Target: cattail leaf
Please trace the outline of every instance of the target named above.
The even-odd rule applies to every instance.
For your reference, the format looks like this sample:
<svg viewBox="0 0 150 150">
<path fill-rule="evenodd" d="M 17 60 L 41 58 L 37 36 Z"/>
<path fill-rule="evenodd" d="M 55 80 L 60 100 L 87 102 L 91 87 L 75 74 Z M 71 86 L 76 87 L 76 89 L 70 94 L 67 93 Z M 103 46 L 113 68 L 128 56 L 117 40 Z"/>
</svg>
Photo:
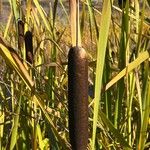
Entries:
<svg viewBox="0 0 150 150">
<path fill-rule="evenodd" d="M 109 119 L 107 119 L 106 115 L 101 111 L 100 110 L 100 115 L 103 122 L 104 122 L 105 126 L 107 126 L 109 129 L 113 134 L 117 140 L 122 146 L 124 148 L 132 149 L 129 145 L 127 141 L 125 141 L 125 139 L 121 133 L 120 135 L 120 133 L 114 126 Z"/>
<path fill-rule="evenodd" d="M 16 71 L 25 83 L 30 89 L 32 89 L 34 85 L 34 83 L 31 78 L 26 68 L 22 62 L 20 58 L 14 50 L 14 49 L 6 44 L 2 38 L 0 38 L 0 53 L 4 58 L 6 62 L 7 63 Z"/>
<path fill-rule="evenodd" d="M 20 115 L 18 114 L 20 114 L 20 110 L 21 104 L 22 94 L 20 94 L 20 96 L 18 104 L 16 109 L 16 113 L 15 111 L 16 115 L 14 116 L 14 120 L 12 130 L 11 136 L 10 145 L 7 146 L 11 146 L 8 148 L 11 150 L 13 150 L 17 141 L 17 136 L 18 138 L 17 134 L 18 134 L 19 120 Z"/>
<path fill-rule="evenodd" d="M 59 134 L 56 128 L 53 123 L 53 122 L 50 117 L 44 106 L 44 104 L 39 94 L 35 93 L 34 97 L 33 95 L 34 102 L 35 100 L 40 107 L 45 117 L 50 125 L 54 135 L 56 136 L 54 136 L 59 143 L 60 143 L 63 148 L 64 149 L 69 150 L 69 146 L 67 145 L 69 145 Z"/>
<path fill-rule="evenodd" d="M 38 11 L 45 26 L 51 35 L 51 29 L 50 24 L 48 20 L 49 19 L 47 19 L 45 14 L 46 14 L 42 8 L 41 7 L 38 1 L 37 0 L 33 0 L 34 3 Z"/>
<path fill-rule="evenodd" d="M 109 31 L 109 27 L 111 19 L 111 1 L 109 0 L 104 0 L 102 14 L 101 19 L 101 23 L 100 28 L 101 26 L 99 33 L 99 40 L 97 50 L 97 56 L 96 73 L 95 90 L 95 95 L 94 108 L 93 125 L 92 143 L 92 150 L 96 149 L 95 148 L 95 142 L 97 126 L 98 117 L 99 107 L 101 96 L 101 89 L 100 91 L 102 84 L 102 80 L 103 72 L 105 57 L 106 48 L 108 35 Z M 113 4 L 113 1 L 112 2 Z"/>
<path fill-rule="evenodd" d="M 90 0 L 86 0 L 87 2 L 88 9 L 89 11 L 90 21 L 90 25 L 92 28 L 94 24 L 94 26 L 96 31 L 97 39 L 99 36 L 99 29 L 97 24 L 96 19 L 93 8 L 91 7 L 92 5 L 92 1 Z"/>
<path fill-rule="evenodd" d="M 19 8 L 21 8 L 20 5 L 20 0 L 12 0 L 10 1 L 12 5 L 12 9 L 14 14 L 16 23 L 17 23 L 18 19 L 22 19 L 21 9 Z"/>
<path fill-rule="evenodd" d="M 56 0 L 54 1 L 53 14 L 53 27 L 54 27 L 57 13 L 58 0 Z"/>
<path fill-rule="evenodd" d="M 13 19 L 13 12 L 11 11 L 8 19 L 6 27 L 4 33 L 4 40 L 8 34 L 9 29 L 11 25 L 11 23 Z"/>
<path fill-rule="evenodd" d="M 129 63 L 127 67 L 125 68 L 116 76 L 108 83 L 107 84 L 105 87 L 105 92 L 107 90 L 112 86 L 123 77 L 128 73 L 139 66 L 139 65 L 149 58 L 149 54 L 148 51 L 147 51 L 140 53 L 137 59 L 136 58 L 133 62 Z"/>
<path fill-rule="evenodd" d="M 142 111 L 141 126 L 139 138 L 138 149 L 140 150 L 144 150 L 146 148 L 145 145 L 146 142 L 149 142 L 148 135 L 149 134 L 148 131 L 150 113 L 150 70 L 149 63 L 147 60 L 146 69 L 146 83 L 144 87 L 142 88 L 144 89 L 143 92 Z"/>
</svg>

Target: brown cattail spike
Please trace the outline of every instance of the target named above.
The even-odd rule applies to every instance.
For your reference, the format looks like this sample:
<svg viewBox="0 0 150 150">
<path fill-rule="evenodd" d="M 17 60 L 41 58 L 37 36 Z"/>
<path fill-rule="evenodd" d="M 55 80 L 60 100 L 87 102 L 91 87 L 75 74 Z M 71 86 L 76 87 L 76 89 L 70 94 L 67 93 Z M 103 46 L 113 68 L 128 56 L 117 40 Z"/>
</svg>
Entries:
<svg viewBox="0 0 150 150">
<path fill-rule="evenodd" d="M 23 46 L 24 40 L 24 22 L 21 20 L 19 20 L 18 23 L 18 48 L 20 51 Z"/>
<path fill-rule="evenodd" d="M 69 122 L 70 142 L 73 150 L 85 150 L 87 149 L 88 141 L 88 63 L 86 53 L 84 49 L 82 48 L 76 47 L 72 47 L 69 52 L 68 65 L 68 100 L 69 118 Z"/>
<path fill-rule="evenodd" d="M 33 62 L 33 46 L 32 37 L 32 33 L 33 32 L 27 31 L 25 35 L 25 41 L 26 55 L 26 59 L 31 65 Z"/>
</svg>

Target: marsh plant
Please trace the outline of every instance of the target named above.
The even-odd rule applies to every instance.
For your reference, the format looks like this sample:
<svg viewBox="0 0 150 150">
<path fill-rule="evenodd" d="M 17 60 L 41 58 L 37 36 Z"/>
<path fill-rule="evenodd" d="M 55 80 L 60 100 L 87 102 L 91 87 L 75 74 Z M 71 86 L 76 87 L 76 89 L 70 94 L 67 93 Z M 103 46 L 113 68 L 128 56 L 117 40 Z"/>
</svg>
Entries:
<svg viewBox="0 0 150 150">
<path fill-rule="evenodd" d="M 8 1 L 0 0 L 0 14 L 7 18 L 0 22 L 0 119 L 0 149 L 35 149 L 41 149 L 64 150 L 71 149 L 69 136 L 68 113 L 68 51 L 74 44 L 75 39 L 81 39 L 80 43 L 87 53 L 88 65 L 88 78 L 89 83 L 88 110 L 88 145 L 87 149 L 97 150 L 104 149 L 109 150 L 128 149 L 145 150 L 150 148 L 150 66 L 149 62 L 150 42 L 150 20 L 149 15 L 150 11 L 150 0 L 144 0 L 140 2 L 137 0 L 126 0 L 123 3 L 111 0 L 96 1 L 88 0 L 79 0 L 79 13 L 78 32 L 72 33 L 75 25 L 72 21 L 73 12 L 68 1 L 64 0 L 43 1 L 37 0 L 28 0 L 24 1 L 18 0 L 10 0 Z M 83 91 L 78 90 L 81 96 Z M 6 9 L 9 5 L 10 11 Z"/>
</svg>

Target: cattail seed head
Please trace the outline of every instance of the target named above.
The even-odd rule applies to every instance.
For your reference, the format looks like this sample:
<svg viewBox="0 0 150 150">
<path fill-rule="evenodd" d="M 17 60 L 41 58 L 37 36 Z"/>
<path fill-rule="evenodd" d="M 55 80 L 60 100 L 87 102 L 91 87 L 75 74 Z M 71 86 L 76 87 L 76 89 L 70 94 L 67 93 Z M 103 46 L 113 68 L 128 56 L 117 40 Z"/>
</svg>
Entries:
<svg viewBox="0 0 150 150">
<path fill-rule="evenodd" d="M 76 47 L 74 47 L 70 49 L 68 59 L 68 99 L 69 119 L 69 123 L 70 141 L 73 150 L 85 150 L 87 149 L 88 139 L 88 65 L 87 56 L 85 50 L 82 48 Z"/>
</svg>

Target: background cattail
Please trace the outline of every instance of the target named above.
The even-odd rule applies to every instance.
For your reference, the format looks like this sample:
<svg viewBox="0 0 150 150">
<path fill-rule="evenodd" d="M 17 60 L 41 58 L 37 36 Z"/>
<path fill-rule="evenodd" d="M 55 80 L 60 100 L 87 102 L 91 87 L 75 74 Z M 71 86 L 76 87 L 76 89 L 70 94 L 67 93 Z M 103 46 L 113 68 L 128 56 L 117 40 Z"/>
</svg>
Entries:
<svg viewBox="0 0 150 150">
<path fill-rule="evenodd" d="M 73 150 L 86 150 L 88 142 L 88 63 L 86 53 L 84 49 L 82 48 L 76 47 L 72 47 L 69 52 L 68 65 L 68 99 L 69 119 L 69 123 L 70 141 Z"/>
<path fill-rule="evenodd" d="M 68 1 L 64 0 L 60 1 L 34 0 L 23 1 L 19 0 L 12 0 L 10 1 L 2 0 L 3 9 L 0 18 L 0 117 L 0 149 L 36 149 L 54 149 L 71 150 L 70 141 L 72 145 L 72 149 L 86 149 L 90 150 L 107 149 L 135 149 L 135 147 L 140 150 L 149 149 L 149 133 L 150 95 L 149 93 L 150 89 L 149 47 L 149 31 L 150 27 L 149 22 L 149 0 L 127 0 L 124 9 L 119 8 L 118 1 L 103 0 L 94 0 L 80 1 L 80 14 L 78 5 L 75 5 L 75 13 L 68 12 L 69 6 Z M 23 21 L 24 25 L 24 34 L 30 30 L 33 38 L 34 61 L 33 65 L 28 62 L 29 65 L 26 64 L 26 49 L 32 50 L 32 39 L 26 42 L 26 48 L 24 41 L 20 51 L 18 48 L 18 21 Z M 82 87 L 83 83 L 87 83 L 87 77 L 80 69 L 85 67 L 84 59 L 82 51 L 83 46 L 87 53 L 89 64 L 88 66 L 89 72 L 88 84 L 89 96 L 87 101 L 87 95 L 83 98 L 83 93 L 86 86 Z M 68 126 L 68 73 L 70 71 L 69 80 L 71 82 L 69 94 L 69 129 Z M 67 49 L 71 52 L 69 60 L 69 71 L 68 70 L 68 54 Z M 71 13 L 76 17 L 70 21 L 68 20 Z M 82 46 L 81 46 L 80 42 L 79 33 L 81 35 Z M 77 1 L 71 0 L 73 6 Z M 89 110 L 89 122 L 87 118 Z M 31 49 L 27 47 L 31 44 Z M 90 102 L 88 106 L 85 102 Z M 76 26 L 77 21 L 80 25 Z M 84 80 L 80 81 L 81 77 Z"/>
<path fill-rule="evenodd" d="M 69 120 L 69 128 L 70 142 L 73 150 L 85 150 L 87 149 L 88 141 L 88 64 L 86 52 L 83 48 L 81 48 L 80 30 L 79 21 L 79 0 L 73 1 L 75 0 L 70 0 L 70 13 L 71 27 L 72 47 L 69 52 L 68 59 L 68 100 Z"/>
<path fill-rule="evenodd" d="M 20 51 L 23 46 L 24 40 L 24 22 L 21 20 L 19 20 L 18 23 L 18 48 Z"/>
<path fill-rule="evenodd" d="M 31 65 L 33 62 L 33 46 L 32 37 L 32 33 L 33 32 L 27 31 L 25 35 L 25 41 L 26 55 L 26 59 Z"/>
</svg>

